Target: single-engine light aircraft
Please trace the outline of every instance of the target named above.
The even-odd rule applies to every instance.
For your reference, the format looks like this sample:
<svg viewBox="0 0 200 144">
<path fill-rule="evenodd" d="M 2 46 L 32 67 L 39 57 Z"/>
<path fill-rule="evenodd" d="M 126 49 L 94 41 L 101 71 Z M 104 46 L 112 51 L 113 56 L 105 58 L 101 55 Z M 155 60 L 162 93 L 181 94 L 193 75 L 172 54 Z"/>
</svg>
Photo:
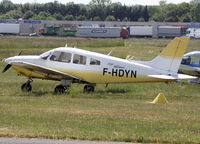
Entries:
<svg viewBox="0 0 200 144">
<path fill-rule="evenodd" d="M 61 81 L 61 84 L 57 86 L 54 91 L 56 93 L 62 93 L 73 83 L 85 83 L 84 92 L 93 92 L 96 84 L 123 83 L 155 82 L 168 82 L 175 81 L 178 79 L 191 79 L 195 77 L 181 74 L 177 74 L 182 58 L 189 42 L 189 38 L 183 37 L 177 37 L 169 43 L 165 49 L 161 52 L 159 56 L 150 61 L 136 61 L 128 59 L 123 59 L 110 56 L 110 53 L 107 55 L 97 53 L 79 49 L 75 48 L 65 47 L 56 48 L 52 50 L 48 51 L 44 53 L 39 56 L 20 56 L 21 52 L 18 56 L 11 57 L 6 59 L 5 61 L 8 65 L 4 68 L 3 72 L 7 71 L 11 66 L 16 71 L 18 75 L 23 75 L 27 77 L 28 81 L 21 86 L 22 91 L 32 91 L 31 83 L 33 78 Z"/>
<path fill-rule="evenodd" d="M 198 77 L 197 78 L 196 80 L 188 81 L 190 82 L 199 83 L 200 85 L 200 51 L 192 51 L 194 52 L 190 52 L 184 55 L 182 60 L 181 63 L 179 70 L 179 73 L 186 74 L 194 76 Z"/>
</svg>

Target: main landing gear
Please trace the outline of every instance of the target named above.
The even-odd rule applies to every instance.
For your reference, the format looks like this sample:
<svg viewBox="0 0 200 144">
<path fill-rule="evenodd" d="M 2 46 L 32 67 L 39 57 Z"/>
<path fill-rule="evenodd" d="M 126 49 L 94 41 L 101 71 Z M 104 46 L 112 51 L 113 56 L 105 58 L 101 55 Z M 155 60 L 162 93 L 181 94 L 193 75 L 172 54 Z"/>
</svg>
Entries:
<svg viewBox="0 0 200 144">
<path fill-rule="evenodd" d="M 66 92 L 69 88 L 72 82 L 73 81 L 65 80 L 61 80 L 61 84 L 56 86 L 54 90 L 54 93 L 57 94 L 62 94 Z M 32 79 L 28 79 L 28 81 L 26 83 L 22 84 L 21 89 L 23 92 L 31 92 L 32 88 L 31 83 L 32 82 L 34 81 Z M 89 93 L 94 92 L 95 88 L 96 85 L 94 84 L 88 84 L 84 86 L 83 91 L 85 93 Z"/>
<path fill-rule="evenodd" d="M 61 94 L 65 92 L 67 89 L 68 91 L 69 86 L 64 86 L 60 84 L 61 85 L 56 86 L 54 90 L 54 93 L 57 94 Z"/>
<path fill-rule="evenodd" d="M 56 94 L 61 94 L 67 91 L 70 86 L 69 82 L 67 85 L 65 85 L 61 84 L 55 87 L 54 92 Z M 94 92 L 95 86 L 93 85 L 85 85 L 83 91 L 85 93 L 87 93 Z"/>
<path fill-rule="evenodd" d="M 95 88 L 95 85 L 85 85 L 83 91 L 85 93 L 87 93 L 94 92 Z"/>
<path fill-rule="evenodd" d="M 23 92 L 30 92 L 32 89 L 32 87 L 30 83 L 34 80 L 30 79 L 28 79 L 28 81 L 26 83 L 22 84 L 21 89 Z"/>
<path fill-rule="evenodd" d="M 71 84 L 71 81 L 67 80 L 61 80 L 61 84 L 55 87 L 54 92 L 56 94 L 61 94 L 67 91 Z"/>
</svg>

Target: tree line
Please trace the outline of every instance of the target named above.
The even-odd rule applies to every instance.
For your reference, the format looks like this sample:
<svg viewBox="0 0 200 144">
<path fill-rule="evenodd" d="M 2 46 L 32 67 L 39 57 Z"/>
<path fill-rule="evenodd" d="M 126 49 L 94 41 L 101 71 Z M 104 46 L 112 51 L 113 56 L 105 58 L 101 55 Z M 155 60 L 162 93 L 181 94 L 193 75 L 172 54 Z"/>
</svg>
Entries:
<svg viewBox="0 0 200 144">
<path fill-rule="evenodd" d="M 171 4 L 173 3 L 168 4 L 166 0 L 161 0 L 160 5 L 156 6 L 149 6 L 135 5 L 129 6 L 123 5 L 119 2 L 115 3 L 112 3 L 111 0 L 91 0 L 89 4 L 86 5 L 82 4 L 76 4 L 71 2 L 64 4 L 60 3 L 57 1 L 45 3 L 46 4 L 35 3 L 15 4 L 8 0 L 4 0 L 0 2 L 0 19 L 17 19 L 22 18 L 28 20 L 69 20 L 74 21 L 72 20 L 87 21 L 85 20 L 92 21 L 137 21 L 142 22 L 146 21 L 165 22 L 200 22 L 200 0 L 193 0 L 189 3 L 184 2 L 179 4 Z"/>
</svg>

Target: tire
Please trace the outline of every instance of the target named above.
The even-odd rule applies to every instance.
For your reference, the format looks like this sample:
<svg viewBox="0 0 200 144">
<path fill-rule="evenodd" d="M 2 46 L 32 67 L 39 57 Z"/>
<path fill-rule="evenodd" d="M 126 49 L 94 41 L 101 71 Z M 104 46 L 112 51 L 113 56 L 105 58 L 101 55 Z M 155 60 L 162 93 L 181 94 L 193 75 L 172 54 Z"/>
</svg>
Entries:
<svg viewBox="0 0 200 144">
<path fill-rule="evenodd" d="M 56 94 L 61 94 L 65 92 L 65 87 L 61 85 L 59 85 L 55 87 L 54 92 Z"/>
<path fill-rule="evenodd" d="M 85 93 L 95 92 L 94 91 L 94 86 L 89 85 L 85 85 L 83 91 Z"/>
<path fill-rule="evenodd" d="M 28 92 L 32 91 L 32 85 L 31 87 L 30 83 L 25 83 L 21 86 L 21 90 L 24 92 Z"/>
</svg>

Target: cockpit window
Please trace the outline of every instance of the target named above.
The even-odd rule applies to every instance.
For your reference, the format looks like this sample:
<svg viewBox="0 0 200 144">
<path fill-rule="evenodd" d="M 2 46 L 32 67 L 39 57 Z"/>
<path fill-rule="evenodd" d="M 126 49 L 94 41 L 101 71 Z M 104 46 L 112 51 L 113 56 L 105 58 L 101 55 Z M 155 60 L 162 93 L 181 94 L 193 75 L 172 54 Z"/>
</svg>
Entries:
<svg viewBox="0 0 200 144">
<path fill-rule="evenodd" d="M 90 60 L 90 65 L 100 65 L 100 61 L 92 58 Z"/>
<path fill-rule="evenodd" d="M 58 61 L 58 59 L 60 55 L 61 52 L 56 51 L 54 52 L 53 53 L 50 58 L 51 61 Z"/>
<path fill-rule="evenodd" d="M 86 61 L 87 57 L 85 56 L 80 55 L 76 54 L 74 54 L 73 61 L 74 64 L 81 64 L 85 65 L 86 63 Z"/>
<path fill-rule="evenodd" d="M 62 62 L 70 63 L 71 61 L 71 56 L 72 54 L 71 53 L 61 52 L 59 57 L 58 60 Z"/>
<path fill-rule="evenodd" d="M 46 52 L 40 55 L 40 57 L 44 60 L 45 60 L 49 57 L 51 53 L 50 52 Z"/>
<path fill-rule="evenodd" d="M 71 55 L 73 54 L 64 52 L 56 51 L 54 52 L 53 53 L 50 58 L 51 61 L 55 61 L 62 62 L 70 63 L 71 61 Z"/>
<path fill-rule="evenodd" d="M 189 56 L 185 57 L 183 57 L 181 64 L 190 64 L 191 62 L 191 57 Z"/>
</svg>

